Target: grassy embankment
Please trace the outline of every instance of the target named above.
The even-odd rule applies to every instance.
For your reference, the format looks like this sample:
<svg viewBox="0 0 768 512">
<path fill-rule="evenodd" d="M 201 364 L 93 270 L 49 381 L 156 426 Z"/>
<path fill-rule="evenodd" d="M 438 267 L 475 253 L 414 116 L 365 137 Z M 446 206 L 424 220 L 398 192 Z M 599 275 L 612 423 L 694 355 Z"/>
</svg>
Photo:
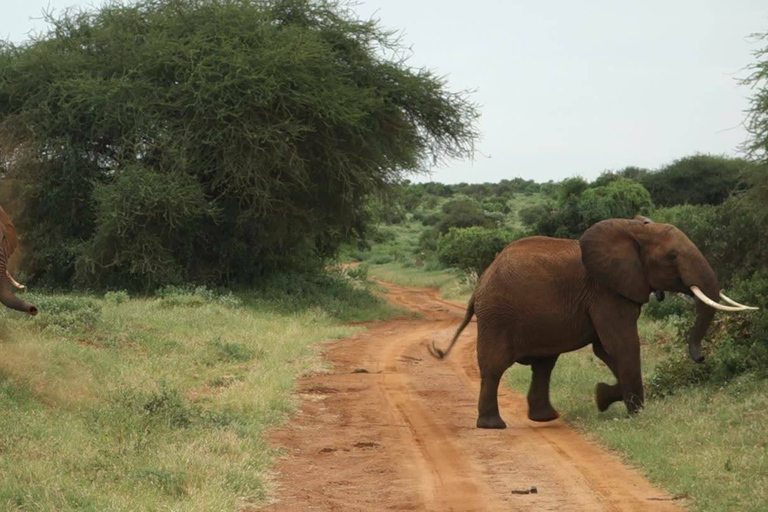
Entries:
<svg viewBox="0 0 768 512">
<path fill-rule="evenodd" d="M 204 290 L 170 290 L 155 298 L 130 298 L 124 293 L 109 293 L 105 298 L 55 294 L 27 294 L 41 309 L 40 315 L 31 319 L 3 309 L 0 328 L 0 510 L 233 510 L 263 501 L 268 487 L 267 470 L 276 453 L 265 443 L 264 430 L 285 420 L 295 405 L 291 395 L 297 375 L 322 368 L 317 349 L 323 341 L 349 336 L 359 328 L 345 322 L 385 318 L 394 310 L 366 292 L 354 291 L 335 280 L 313 285 L 302 284 L 292 295 L 281 292 L 242 296 L 220 295 Z"/>
<path fill-rule="evenodd" d="M 604 414 L 599 413 L 594 404 L 594 386 L 599 381 L 614 382 L 610 370 L 586 348 L 560 357 L 552 377 L 552 400 L 564 420 L 597 443 L 615 452 L 629 464 L 637 468 L 662 488 L 683 499 L 680 503 L 700 511 L 768 511 L 768 382 L 745 374 L 722 386 L 707 385 L 683 389 L 671 396 L 649 399 L 643 412 L 635 418 L 628 419 L 623 405 L 615 404 Z M 396 236 L 364 255 L 369 274 L 383 280 L 405 285 L 439 287 L 446 298 L 466 300 L 471 293 L 471 287 L 458 272 L 429 265 L 419 266 L 403 254 L 415 245 L 422 228 L 413 221 L 401 226 L 386 226 Z M 671 324 L 643 316 L 640 325 L 643 348 L 644 377 L 647 384 L 653 377 L 655 367 L 667 358 L 680 356 L 688 349 Z M 525 394 L 530 381 L 530 368 L 515 365 L 505 376 L 505 384 Z"/>
</svg>

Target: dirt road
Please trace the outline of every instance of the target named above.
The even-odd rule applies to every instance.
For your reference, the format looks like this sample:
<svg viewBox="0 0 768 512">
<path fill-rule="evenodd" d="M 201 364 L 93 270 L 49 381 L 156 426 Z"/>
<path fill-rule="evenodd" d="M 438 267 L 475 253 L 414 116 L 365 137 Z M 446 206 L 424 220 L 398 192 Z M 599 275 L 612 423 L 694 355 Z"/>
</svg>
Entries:
<svg viewBox="0 0 768 512">
<path fill-rule="evenodd" d="M 287 456 L 278 466 L 276 502 L 265 509 L 279 511 L 425 510 L 436 511 L 625 511 L 678 510 L 669 495 L 657 489 L 606 452 L 589 443 L 559 420 L 541 425 L 527 420 L 525 398 L 502 387 L 499 406 L 509 427 L 504 431 L 475 429 L 479 377 L 475 357 L 476 323 L 469 325 L 448 361 L 436 361 L 426 353 L 426 344 L 434 340 L 446 344 L 464 314 L 464 306 L 439 299 L 437 292 L 387 285 L 390 301 L 419 312 L 420 319 L 401 319 L 378 324 L 352 338 L 330 344 L 325 354 L 333 368 L 330 374 L 314 375 L 300 380 L 301 409 L 290 425 L 272 434 L 272 445 L 284 448 Z M 536 485 L 537 494 L 515 494 Z"/>
</svg>

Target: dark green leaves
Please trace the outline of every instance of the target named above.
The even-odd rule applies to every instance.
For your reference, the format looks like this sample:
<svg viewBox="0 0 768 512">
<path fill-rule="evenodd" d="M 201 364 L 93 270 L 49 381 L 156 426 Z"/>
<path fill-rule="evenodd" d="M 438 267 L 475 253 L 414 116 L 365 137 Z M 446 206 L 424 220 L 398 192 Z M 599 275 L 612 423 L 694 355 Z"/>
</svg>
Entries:
<svg viewBox="0 0 768 512">
<path fill-rule="evenodd" d="M 141 0 L 131 4 L 111 3 L 94 12 L 71 11 L 49 20 L 50 32 L 22 46 L 0 45 L 0 161 L 18 187 L 7 195 L 25 207 L 10 210 L 29 246 L 30 273 L 61 284 L 69 284 L 77 262 L 77 276 L 87 284 L 121 283 L 146 287 L 181 279 L 197 281 L 251 280 L 295 257 L 317 259 L 334 252 L 341 242 L 364 233 L 368 197 L 387 188 L 407 173 L 419 171 L 441 158 L 467 156 L 472 152 L 476 111 L 465 95 L 448 92 L 445 81 L 431 73 L 384 59 L 382 49 L 399 52 L 397 40 L 375 22 L 358 20 L 341 4 L 320 0 Z M 47 248 L 52 245 L 69 248 L 65 258 Z"/>
</svg>

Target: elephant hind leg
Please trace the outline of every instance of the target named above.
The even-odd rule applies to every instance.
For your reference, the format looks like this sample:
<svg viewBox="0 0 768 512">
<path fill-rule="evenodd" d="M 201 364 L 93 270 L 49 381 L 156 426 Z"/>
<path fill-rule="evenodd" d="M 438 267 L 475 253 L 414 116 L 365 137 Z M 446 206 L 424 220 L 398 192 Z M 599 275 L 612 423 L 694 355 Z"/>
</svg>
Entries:
<svg viewBox="0 0 768 512">
<path fill-rule="evenodd" d="M 559 414 L 551 405 L 549 393 L 549 389 L 551 374 L 557 360 L 558 356 L 538 359 L 531 361 L 532 377 L 530 388 L 527 397 L 529 407 L 528 416 L 532 421 L 545 422 L 554 420 L 558 418 Z"/>
<path fill-rule="evenodd" d="M 481 388 L 478 406 L 478 417 L 476 425 L 478 428 L 495 429 L 502 429 L 506 428 L 506 424 L 501 417 L 498 408 L 498 387 L 500 382 L 501 374 L 489 376 L 482 376 L 481 381 Z"/>
<path fill-rule="evenodd" d="M 490 333 L 479 325 L 477 348 L 478 363 L 481 377 L 481 386 L 478 407 L 477 428 L 500 429 L 507 428 L 500 415 L 498 405 L 498 389 L 501 377 L 507 369 L 513 364 L 514 360 L 508 338 L 501 333 L 495 332 Z"/>
</svg>

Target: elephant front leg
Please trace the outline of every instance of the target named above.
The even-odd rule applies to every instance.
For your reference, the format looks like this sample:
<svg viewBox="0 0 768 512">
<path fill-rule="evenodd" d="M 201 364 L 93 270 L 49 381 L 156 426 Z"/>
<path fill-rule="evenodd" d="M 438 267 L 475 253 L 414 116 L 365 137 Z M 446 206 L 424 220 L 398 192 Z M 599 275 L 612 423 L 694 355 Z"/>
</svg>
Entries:
<svg viewBox="0 0 768 512">
<path fill-rule="evenodd" d="M 558 412 L 551 406 L 549 389 L 551 374 L 557 360 L 557 356 L 549 358 L 543 358 L 534 360 L 531 365 L 532 371 L 532 379 L 529 391 L 527 397 L 529 407 L 528 416 L 532 421 L 545 422 L 557 419 L 559 416 Z"/>
<path fill-rule="evenodd" d="M 637 353 L 637 357 L 619 363 L 619 384 L 626 407 L 629 414 L 635 414 L 644 406 L 644 391 L 640 363 L 639 344 L 638 342 Z"/>
<path fill-rule="evenodd" d="M 591 312 L 593 324 L 600 340 L 592 344 L 595 352 L 611 369 L 617 378 L 619 384 L 609 385 L 604 383 L 598 384 L 596 391 L 598 408 L 605 411 L 614 401 L 623 400 L 629 414 L 636 414 L 644 405 L 644 394 L 641 370 L 640 345 L 637 324 L 640 309 L 638 305 L 622 301 L 607 301 L 595 306 Z"/>
<path fill-rule="evenodd" d="M 614 403 L 623 400 L 623 393 L 618 383 L 612 385 L 602 382 L 596 385 L 595 394 L 596 403 L 600 412 L 604 412 Z M 618 382 L 618 372 L 616 364 L 611 356 L 605 350 L 599 341 L 593 342 L 593 351 L 609 368 L 612 371 Z"/>
</svg>

